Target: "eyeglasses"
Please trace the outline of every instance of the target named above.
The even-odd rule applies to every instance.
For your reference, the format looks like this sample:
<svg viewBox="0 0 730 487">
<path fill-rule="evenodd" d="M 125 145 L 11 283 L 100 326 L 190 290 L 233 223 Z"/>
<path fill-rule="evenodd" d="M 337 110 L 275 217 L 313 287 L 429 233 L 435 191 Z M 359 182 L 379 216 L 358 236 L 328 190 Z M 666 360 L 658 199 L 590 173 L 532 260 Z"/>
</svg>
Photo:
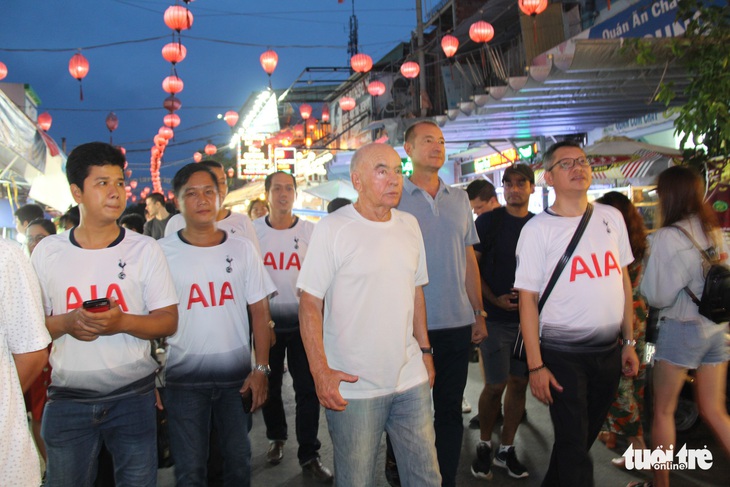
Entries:
<svg viewBox="0 0 730 487">
<path fill-rule="evenodd" d="M 560 160 L 551 166 L 547 171 L 550 171 L 557 166 L 564 170 L 569 170 L 573 168 L 576 164 L 581 167 L 585 167 L 590 166 L 590 162 L 584 157 L 578 158 L 565 158 Z"/>
</svg>

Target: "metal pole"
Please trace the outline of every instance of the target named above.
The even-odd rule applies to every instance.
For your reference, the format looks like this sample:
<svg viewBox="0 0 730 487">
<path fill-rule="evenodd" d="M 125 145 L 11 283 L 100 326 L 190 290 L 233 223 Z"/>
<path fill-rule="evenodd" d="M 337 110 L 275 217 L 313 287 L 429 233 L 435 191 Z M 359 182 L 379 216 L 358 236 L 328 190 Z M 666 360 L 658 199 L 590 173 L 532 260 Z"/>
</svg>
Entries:
<svg viewBox="0 0 730 487">
<path fill-rule="evenodd" d="M 426 111 L 422 104 L 423 94 L 426 90 L 425 58 L 425 55 L 423 47 L 424 42 L 423 33 L 423 25 L 422 4 L 421 0 L 416 0 L 417 30 L 417 45 L 418 63 L 420 67 L 419 78 L 419 86 L 417 103 L 420 113 L 420 117 L 426 117 Z"/>
</svg>

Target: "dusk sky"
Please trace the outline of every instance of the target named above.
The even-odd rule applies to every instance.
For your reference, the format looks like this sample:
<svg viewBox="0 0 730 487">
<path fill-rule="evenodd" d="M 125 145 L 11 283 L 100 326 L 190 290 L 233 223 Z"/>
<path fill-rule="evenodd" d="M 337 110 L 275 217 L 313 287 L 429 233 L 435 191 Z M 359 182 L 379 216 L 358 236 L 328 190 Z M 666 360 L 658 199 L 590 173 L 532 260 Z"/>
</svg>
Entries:
<svg viewBox="0 0 730 487">
<path fill-rule="evenodd" d="M 170 74 L 171 65 L 162 58 L 161 48 L 172 40 L 172 31 L 164 24 L 163 13 L 175 0 L 4 0 L 0 22 L 0 60 L 8 67 L 8 75 L 4 82 L 29 84 L 41 99 L 39 113 L 47 111 L 54 117 L 49 133 L 59 144 L 65 136 L 68 152 L 81 143 L 97 140 L 110 141 L 104 119 L 111 110 L 119 117 L 119 126 L 113 134 L 113 144 L 125 146 L 134 177 L 149 176 L 149 150 L 167 112 L 161 105 L 167 94 L 162 90 L 161 81 Z M 209 139 L 220 148 L 230 140 L 230 128 L 216 116 L 230 110 L 238 110 L 251 94 L 267 87 L 268 79 L 259 62 L 259 56 L 270 47 L 279 54 L 279 63 L 272 77 L 273 88 L 288 88 L 305 67 L 350 65 L 347 50 L 352 0 L 340 4 L 335 0 L 272 0 L 264 2 L 245 0 L 197 0 L 187 4 L 194 17 L 192 29 L 182 32 L 182 43 L 187 49 L 187 56 L 177 67 L 178 76 L 185 82 L 183 91 L 176 96 L 183 102 L 178 113 L 182 121 L 164 154 L 162 176 L 169 177 L 184 163 L 191 162 L 194 151 L 202 149 Z M 356 0 L 355 9 L 359 23 L 359 51 L 371 55 L 375 62 L 401 41 L 408 41 L 416 23 L 415 0 Z M 68 72 L 68 62 L 79 47 L 90 63 L 89 73 L 83 80 L 84 101 L 79 101 L 79 83 Z M 424 11 L 432 8 L 438 1 L 423 0 Z"/>
</svg>

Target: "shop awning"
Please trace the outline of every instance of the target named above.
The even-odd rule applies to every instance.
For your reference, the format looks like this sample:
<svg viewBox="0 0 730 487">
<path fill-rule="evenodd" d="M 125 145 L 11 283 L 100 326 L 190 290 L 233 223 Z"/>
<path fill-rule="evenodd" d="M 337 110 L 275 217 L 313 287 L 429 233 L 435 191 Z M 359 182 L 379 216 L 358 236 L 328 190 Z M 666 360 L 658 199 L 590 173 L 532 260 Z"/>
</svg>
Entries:
<svg viewBox="0 0 730 487">
<path fill-rule="evenodd" d="M 30 198 L 64 212 L 74 203 L 65 175 L 65 156 L 52 138 L 42 131 L 0 90 L 0 180 L 10 181 L 18 186 L 28 188 Z"/>
<path fill-rule="evenodd" d="M 624 46 L 624 39 L 587 39 L 587 32 L 535 58 L 525 76 L 511 77 L 507 85 L 490 87 L 487 94 L 475 96 L 467 111 L 451 110 L 449 114 L 436 117 L 449 143 L 487 141 L 508 139 L 521 140 L 539 136 L 555 136 L 585 132 L 621 121 L 661 111 L 667 108 L 653 100 L 660 82 L 673 82 L 679 94 L 689 81 L 689 75 L 685 68 L 675 60 L 669 48 L 668 39 L 646 39 L 656 60 L 648 65 L 638 65 L 635 54 Z M 680 94 L 673 102 L 674 107 L 686 101 Z"/>
<path fill-rule="evenodd" d="M 624 137 L 609 137 L 584 148 L 591 164 L 594 183 L 599 183 L 603 180 L 612 180 L 625 181 L 638 185 L 653 184 L 656 176 L 665 169 L 678 163 L 681 159 L 680 151 L 670 148 L 640 142 Z M 535 172 L 537 185 L 544 185 L 544 170 L 540 169 Z"/>
</svg>

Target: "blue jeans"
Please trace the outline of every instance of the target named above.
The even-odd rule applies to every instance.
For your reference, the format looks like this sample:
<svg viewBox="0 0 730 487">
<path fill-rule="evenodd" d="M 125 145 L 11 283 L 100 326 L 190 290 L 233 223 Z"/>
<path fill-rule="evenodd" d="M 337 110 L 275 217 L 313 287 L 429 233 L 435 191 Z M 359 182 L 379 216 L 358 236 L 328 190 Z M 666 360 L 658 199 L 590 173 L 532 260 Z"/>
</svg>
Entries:
<svg viewBox="0 0 730 487">
<path fill-rule="evenodd" d="M 343 412 L 326 410 L 329 432 L 332 439 L 334 452 L 335 485 L 366 487 L 376 485 L 377 476 L 375 470 L 376 459 L 384 430 L 388 432 L 396 454 L 401 486 L 436 487 L 442 485 L 435 448 L 435 436 L 431 414 L 429 384 L 424 383 L 402 392 L 368 399 L 348 399 L 349 404 Z"/>
<path fill-rule="evenodd" d="M 156 417 L 154 391 L 108 402 L 83 403 L 70 400 L 50 400 L 45 406 L 42 427 L 42 436 L 48 452 L 47 485 L 57 487 L 84 487 L 93 485 L 97 471 L 97 461 L 102 441 L 111 453 L 115 469 L 114 476 L 117 487 L 156 487 L 157 478 Z"/>
<path fill-rule="evenodd" d="M 248 416 L 243 410 L 239 388 L 218 388 L 182 389 L 167 387 L 163 392 L 164 403 L 168 414 L 171 453 L 175 464 L 176 485 L 193 486 L 207 486 L 207 465 L 211 422 L 215 422 L 219 441 L 220 451 L 223 458 L 223 486 L 246 487 L 250 485 L 250 468 L 251 452 L 248 434 Z"/>
</svg>

